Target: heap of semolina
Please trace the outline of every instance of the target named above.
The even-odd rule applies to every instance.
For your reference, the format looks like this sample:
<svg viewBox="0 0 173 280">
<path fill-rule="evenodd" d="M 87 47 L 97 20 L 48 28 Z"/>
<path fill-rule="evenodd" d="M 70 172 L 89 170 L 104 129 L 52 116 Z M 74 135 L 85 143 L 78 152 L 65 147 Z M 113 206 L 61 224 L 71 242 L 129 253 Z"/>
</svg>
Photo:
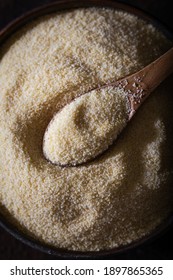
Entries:
<svg viewBox="0 0 173 280">
<path fill-rule="evenodd" d="M 14 224 L 26 233 L 43 242 L 54 246 L 73 250 L 88 251 L 107 249 L 128 244 L 149 234 L 169 215 L 173 207 L 173 193 L 171 187 L 172 173 L 172 146 L 173 114 L 170 101 L 172 85 L 172 80 L 165 81 L 145 103 L 140 109 L 113 146 L 100 157 L 89 163 L 74 167 L 61 167 L 52 164 L 45 159 L 42 148 L 44 133 L 52 117 L 74 99 L 96 87 L 123 77 L 140 69 L 168 50 L 171 44 L 160 31 L 150 24 L 135 16 L 122 11 L 105 8 L 86 8 L 61 12 L 42 17 L 25 26 L 22 30 L 12 36 L 0 49 L 0 180 L 1 184 L 0 195 L 1 209 Z"/>
<path fill-rule="evenodd" d="M 43 141 L 43 152 L 45 156 L 51 163 L 63 166 L 70 165 L 70 166 L 82 164 L 93 159 L 107 149 L 117 137 L 125 125 L 128 119 L 128 114 L 129 108 L 128 101 L 125 90 L 121 87 L 109 85 L 100 89 L 96 89 L 81 96 L 66 106 L 56 114 L 50 122 L 46 130 Z"/>
</svg>

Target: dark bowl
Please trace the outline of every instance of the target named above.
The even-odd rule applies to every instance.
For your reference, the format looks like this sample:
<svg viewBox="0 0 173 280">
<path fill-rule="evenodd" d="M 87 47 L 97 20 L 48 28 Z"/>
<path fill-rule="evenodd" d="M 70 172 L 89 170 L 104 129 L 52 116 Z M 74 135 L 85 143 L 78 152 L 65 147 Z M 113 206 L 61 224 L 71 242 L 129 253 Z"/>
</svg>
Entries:
<svg viewBox="0 0 173 280">
<path fill-rule="evenodd" d="M 87 252 L 74 251 L 62 249 L 47 245 L 36 240 L 25 234 L 12 224 L 3 213 L 0 213 L 0 225 L 8 232 L 17 239 L 25 244 L 30 246 L 35 249 L 39 250 L 45 253 L 64 258 L 83 259 L 92 259 L 102 257 L 106 257 L 119 254 L 124 253 L 140 246 L 144 246 L 144 245 L 154 241 L 157 238 L 164 234 L 173 224 L 173 214 L 171 215 L 164 221 L 150 234 L 138 240 L 133 242 L 129 245 L 119 247 L 107 250 L 95 251 L 91 252 Z M 62 10 L 84 7 L 89 7 L 93 6 L 102 7 L 109 7 L 122 10 L 127 11 L 140 17 L 154 25 L 164 33 L 167 38 L 173 40 L 173 33 L 158 20 L 152 16 L 149 15 L 140 10 L 128 5 L 117 2 L 113 0 L 104 1 L 92 0 L 77 1 L 75 0 L 64 0 L 55 2 L 44 5 L 29 12 L 23 15 L 7 25 L 4 29 L 0 31 L 0 45 L 7 39 L 16 31 L 21 27 L 27 23 L 40 16 Z"/>
</svg>

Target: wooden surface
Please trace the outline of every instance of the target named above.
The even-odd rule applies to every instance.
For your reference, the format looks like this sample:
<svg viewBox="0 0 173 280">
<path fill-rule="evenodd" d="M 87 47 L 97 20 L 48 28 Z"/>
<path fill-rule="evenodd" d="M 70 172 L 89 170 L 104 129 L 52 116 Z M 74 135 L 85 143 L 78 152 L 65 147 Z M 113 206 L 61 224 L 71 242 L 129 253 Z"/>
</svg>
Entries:
<svg viewBox="0 0 173 280">
<path fill-rule="evenodd" d="M 125 254 L 121 254 L 117 256 L 113 256 L 109 259 L 173 259 L 173 252 L 171 246 L 172 243 L 173 229 L 171 229 L 161 237 L 152 243 L 133 250 Z M 23 244 L 17 240 L 0 228 L 0 259 L 58 259 L 58 258 L 45 254 L 29 247 Z M 7 25 L 10 21 L 21 15 L 27 11 L 46 3 L 53 2 L 55 0 L 0 0 L 0 29 Z M 172 8 L 172 1 L 170 0 L 124 0 L 119 2 L 129 3 L 146 11 L 158 18 L 170 28 L 173 30 L 173 19 L 171 6 Z"/>
</svg>

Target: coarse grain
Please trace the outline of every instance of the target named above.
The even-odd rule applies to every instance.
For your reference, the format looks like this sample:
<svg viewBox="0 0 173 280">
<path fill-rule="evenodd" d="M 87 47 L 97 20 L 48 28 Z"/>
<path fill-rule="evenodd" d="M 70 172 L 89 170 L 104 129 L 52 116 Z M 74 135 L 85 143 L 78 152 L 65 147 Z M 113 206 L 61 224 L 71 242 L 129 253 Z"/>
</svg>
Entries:
<svg viewBox="0 0 173 280">
<path fill-rule="evenodd" d="M 81 164 L 89 161 L 105 151 L 110 146 L 120 133 L 127 122 L 129 109 L 129 103 L 127 98 L 127 94 L 123 87 L 110 85 L 99 89 L 96 89 L 82 95 L 66 106 L 52 118 L 46 130 L 43 141 L 43 152 L 45 156 L 51 163 L 63 166 L 69 165 L 73 166 Z"/>
<path fill-rule="evenodd" d="M 150 24 L 126 12 L 103 8 L 86 8 L 52 14 L 38 19 L 27 25 L 7 41 L 0 51 L 0 180 L 1 184 L 0 195 L 1 209 L 8 209 L 8 214 L 16 225 L 28 234 L 43 242 L 57 247 L 82 251 L 107 249 L 128 244 L 152 232 L 169 214 L 172 210 L 173 201 L 171 185 L 172 175 L 171 153 L 173 140 L 171 134 L 173 127 L 171 120 L 173 116 L 170 99 L 172 88 L 171 80 L 165 81 L 145 103 L 121 135 L 116 143 L 100 158 L 83 166 L 61 168 L 50 163 L 45 159 L 42 150 L 42 143 L 45 130 L 54 114 L 63 108 L 70 101 L 95 87 L 125 76 L 140 69 L 165 52 L 171 45 L 164 35 Z"/>
</svg>

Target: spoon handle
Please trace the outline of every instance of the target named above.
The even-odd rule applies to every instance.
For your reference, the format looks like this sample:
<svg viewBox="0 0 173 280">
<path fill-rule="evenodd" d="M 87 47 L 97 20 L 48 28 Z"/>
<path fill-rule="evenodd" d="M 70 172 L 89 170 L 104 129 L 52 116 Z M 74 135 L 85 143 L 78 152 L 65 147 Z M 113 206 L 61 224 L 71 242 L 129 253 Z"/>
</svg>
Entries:
<svg viewBox="0 0 173 280">
<path fill-rule="evenodd" d="M 142 82 L 146 84 L 148 93 L 152 92 L 161 82 L 173 72 L 173 48 L 172 48 L 169 50 L 164 54 L 152 63 L 147 66 L 142 70 L 141 69 L 142 78 Z"/>
<path fill-rule="evenodd" d="M 153 92 L 160 83 L 173 72 L 173 48 L 169 50 L 155 61 L 148 65 L 138 72 L 126 78 L 126 82 L 125 89 L 127 90 L 129 103 L 130 103 L 129 117 L 129 121 L 133 115 L 143 102 L 150 94 L 152 92 Z"/>
</svg>

